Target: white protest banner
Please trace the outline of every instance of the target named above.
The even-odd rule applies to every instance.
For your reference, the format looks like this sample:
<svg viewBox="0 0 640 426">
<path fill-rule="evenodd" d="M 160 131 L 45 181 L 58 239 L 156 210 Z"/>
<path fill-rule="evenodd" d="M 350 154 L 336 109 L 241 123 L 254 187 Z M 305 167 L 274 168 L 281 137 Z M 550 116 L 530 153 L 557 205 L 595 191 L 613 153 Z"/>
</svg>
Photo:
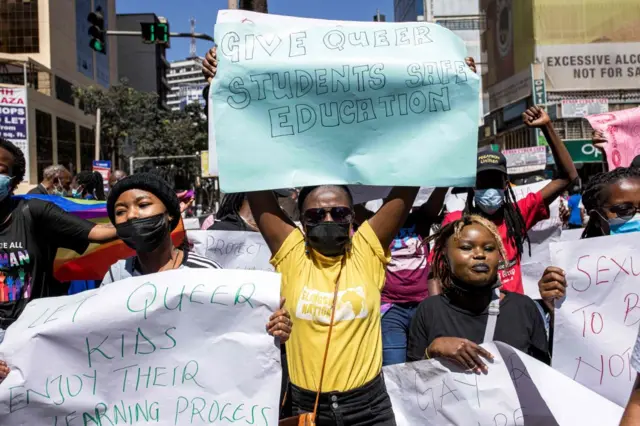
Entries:
<svg viewBox="0 0 640 426">
<path fill-rule="evenodd" d="M 409 185 L 467 186 L 475 180 L 479 78 L 465 63 L 466 49 L 463 41 L 442 26 L 426 23 L 381 23 L 323 21 L 237 11 L 219 11 L 215 32 L 218 43 L 218 69 L 210 95 L 213 111 L 221 188 L 228 193 L 319 184 Z M 426 63 L 415 58 L 430 58 Z"/>
<path fill-rule="evenodd" d="M 521 261 L 521 270 L 523 283 L 524 293 L 528 296 L 534 299 L 540 299 L 540 294 L 538 288 L 538 282 L 542 276 L 546 267 L 550 265 L 549 243 L 559 241 L 562 230 L 562 223 L 559 216 L 560 199 L 556 199 L 549 207 L 550 215 L 549 219 L 540 222 L 527 232 L 531 243 L 531 256 L 529 253 L 526 243 Z M 547 180 L 527 185 L 517 186 L 512 188 L 517 199 L 519 200 L 527 196 L 528 194 L 538 192 L 551 181 Z"/>
<path fill-rule="evenodd" d="M 349 190 L 353 198 L 353 203 L 358 204 L 365 203 L 373 200 L 384 199 L 388 196 L 390 191 L 392 187 L 386 186 L 353 185 L 348 185 Z"/>
<path fill-rule="evenodd" d="M 413 204 L 413 207 L 419 207 L 428 201 L 435 188 L 433 187 L 420 187 L 419 191 Z M 376 199 L 372 199 L 366 202 L 365 207 L 369 210 L 373 212 L 377 212 L 382 205 L 384 201 L 381 197 Z M 388 196 L 388 192 L 382 197 L 385 198 Z M 354 204 L 359 204 L 356 203 L 354 198 Z M 381 187 L 374 187 L 377 188 L 383 188 Z"/>
<path fill-rule="evenodd" d="M 496 358 L 489 365 L 488 374 L 477 375 L 464 372 L 455 364 L 442 360 L 430 360 L 384 367 L 385 383 L 390 396 L 398 425 L 467 426 L 512 426 L 534 425 L 557 426 L 617 426 L 622 415 L 621 408 L 536 360 L 500 342 L 482 344 Z"/>
<path fill-rule="evenodd" d="M 566 298 L 556 305 L 553 359 L 554 368 L 619 405 L 625 407 L 637 374 L 629 364 L 640 321 L 640 254 L 640 244 L 637 233 L 554 243 L 550 246 L 552 264 L 565 270 L 567 282 Z"/>
<path fill-rule="evenodd" d="M 121 280 L 98 289 L 64 297 L 40 299 L 30 302 L 18 320 L 9 327 L 0 348 L 0 358 L 7 361 L 12 371 L 0 386 L 0 423 L 4 426 L 33 425 L 105 425 L 125 424 L 192 425 L 244 423 L 264 426 L 277 424 L 281 381 L 280 350 L 274 339 L 265 332 L 265 323 L 279 305 L 280 275 L 271 272 L 226 270 L 182 269 Z"/>
<path fill-rule="evenodd" d="M 269 262 L 271 255 L 269 248 L 261 234 L 257 232 L 225 231 L 190 231 L 187 231 L 187 238 L 190 244 L 192 244 L 194 252 L 217 262 L 225 269 L 234 269 L 255 270 L 274 271 Z"/>
</svg>

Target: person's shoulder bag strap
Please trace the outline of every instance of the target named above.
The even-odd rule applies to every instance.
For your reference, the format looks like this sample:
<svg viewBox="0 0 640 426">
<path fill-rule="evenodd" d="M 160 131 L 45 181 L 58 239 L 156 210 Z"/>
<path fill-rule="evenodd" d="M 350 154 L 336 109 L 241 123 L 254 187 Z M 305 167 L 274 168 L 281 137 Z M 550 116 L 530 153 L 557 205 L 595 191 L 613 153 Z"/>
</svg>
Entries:
<svg viewBox="0 0 640 426">
<path fill-rule="evenodd" d="M 342 260 L 341 266 L 336 281 L 334 291 L 334 295 L 331 310 L 331 314 L 325 350 L 322 363 L 321 371 L 318 388 L 316 395 L 313 412 L 302 414 L 298 416 L 287 418 L 279 421 L 279 426 L 315 426 L 315 420 L 319 403 L 320 396 L 322 392 L 322 386 L 329 349 L 335 316 L 339 286 L 339 282 L 343 269 L 344 271 L 346 258 L 349 254 L 345 254 Z"/>
<path fill-rule="evenodd" d="M 492 299 L 489 305 L 488 316 L 483 343 L 488 343 L 493 341 L 494 339 L 495 330 L 500 308 L 500 292 L 499 287 L 493 290 Z"/>
</svg>

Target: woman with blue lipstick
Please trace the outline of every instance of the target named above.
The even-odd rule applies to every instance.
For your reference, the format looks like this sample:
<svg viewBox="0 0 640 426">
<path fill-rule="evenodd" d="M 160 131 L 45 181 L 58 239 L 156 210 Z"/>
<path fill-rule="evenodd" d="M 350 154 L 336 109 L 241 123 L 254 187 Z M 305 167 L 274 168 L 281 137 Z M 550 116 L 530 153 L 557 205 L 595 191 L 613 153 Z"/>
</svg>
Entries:
<svg viewBox="0 0 640 426">
<path fill-rule="evenodd" d="M 481 216 L 471 215 L 450 223 L 434 236 L 433 262 L 432 269 L 435 277 L 442 282 L 443 293 L 426 299 L 420 304 L 411 325 L 408 346 L 408 362 L 432 358 L 445 358 L 457 362 L 462 368 L 479 374 L 487 371 L 487 361 L 494 357 L 479 344 L 495 341 L 501 341 L 545 363 L 550 364 L 547 338 L 542 317 L 535 303 L 529 297 L 502 289 L 498 272 L 499 266 L 506 256 L 504 245 L 495 225 Z"/>
</svg>

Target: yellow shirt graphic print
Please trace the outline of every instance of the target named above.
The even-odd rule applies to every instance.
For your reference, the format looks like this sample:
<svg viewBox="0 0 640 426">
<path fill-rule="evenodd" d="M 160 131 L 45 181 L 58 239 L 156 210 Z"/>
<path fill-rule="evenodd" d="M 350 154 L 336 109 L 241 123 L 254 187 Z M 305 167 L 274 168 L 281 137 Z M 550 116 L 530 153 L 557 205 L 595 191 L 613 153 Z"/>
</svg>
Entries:
<svg viewBox="0 0 640 426">
<path fill-rule="evenodd" d="M 326 324 L 330 324 L 332 301 L 333 303 L 334 292 L 328 293 L 311 289 L 305 286 L 298 301 L 295 316 L 300 319 L 314 321 Z M 366 295 L 364 286 L 343 290 L 338 292 L 334 323 L 346 320 L 353 320 L 357 318 L 366 318 L 368 314 L 368 310 L 366 304 Z"/>
<path fill-rule="evenodd" d="M 293 329 L 287 347 L 290 378 L 293 384 L 308 390 L 317 391 L 331 315 L 331 310 L 336 282 L 339 278 L 336 310 L 322 392 L 345 391 L 357 388 L 371 381 L 380 373 L 382 362 L 382 350 L 380 324 L 380 293 L 384 284 L 385 268 L 390 259 L 369 224 L 365 222 L 354 235 L 343 266 L 343 256 L 327 257 L 306 248 L 302 232 L 296 229 L 289 236 L 270 262 L 282 276 L 282 296 L 287 299 L 285 307 L 292 313 Z"/>
</svg>

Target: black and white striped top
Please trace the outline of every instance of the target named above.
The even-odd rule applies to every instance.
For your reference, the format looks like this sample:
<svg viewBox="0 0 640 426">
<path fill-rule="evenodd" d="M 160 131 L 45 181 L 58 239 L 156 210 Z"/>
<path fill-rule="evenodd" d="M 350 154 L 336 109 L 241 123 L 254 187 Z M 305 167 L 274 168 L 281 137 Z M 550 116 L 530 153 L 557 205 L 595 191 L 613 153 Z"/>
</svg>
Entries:
<svg viewBox="0 0 640 426">
<path fill-rule="evenodd" d="M 127 259 L 120 260 L 111 266 L 107 272 L 102 282 L 103 285 L 131 277 L 144 275 L 136 267 L 137 263 L 137 257 L 134 256 Z M 203 268 L 208 269 L 223 269 L 217 262 L 189 251 L 185 249 L 183 262 L 178 269 L 185 268 L 190 268 L 199 269 Z"/>
</svg>

